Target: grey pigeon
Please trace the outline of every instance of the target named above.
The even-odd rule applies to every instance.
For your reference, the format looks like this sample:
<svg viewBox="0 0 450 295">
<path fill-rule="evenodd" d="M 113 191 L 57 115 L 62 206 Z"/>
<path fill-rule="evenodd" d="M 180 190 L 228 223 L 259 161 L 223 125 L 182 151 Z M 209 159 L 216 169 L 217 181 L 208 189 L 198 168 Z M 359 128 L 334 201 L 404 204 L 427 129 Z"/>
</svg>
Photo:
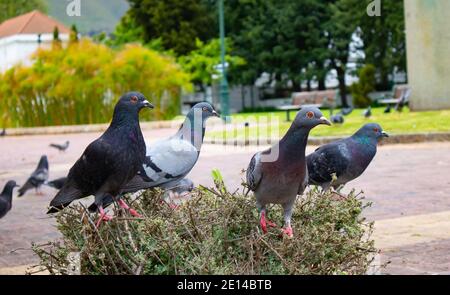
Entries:
<svg viewBox="0 0 450 295">
<path fill-rule="evenodd" d="M 68 206 L 72 201 L 93 195 L 95 195 L 95 202 L 101 214 L 96 226 L 103 220 L 110 220 L 103 209 L 103 198 L 111 197 L 117 201 L 121 207 L 129 211 L 132 215 L 139 216 L 137 212 L 130 208 L 119 197 L 122 187 L 136 175 L 144 160 L 146 147 L 139 123 L 139 111 L 146 107 L 153 108 L 143 95 L 137 92 L 129 92 L 121 97 L 115 107 L 113 117 L 110 125 L 103 135 L 89 145 L 79 159 L 70 170 L 65 184 L 50 203 L 50 209 L 47 213 L 54 213 Z"/>
<path fill-rule="evenodd" d="M 4 217 L 11 209 L 12 207 L 12 199 L 13 189 L 18 186 L 15 181 L 8 181 L 0 195 L 0 219 Z"/>
<path fill-rule="evenodd" d="M 344 122 L 344 117 L 340 114 L 335 114 L 337 115 L 332 115 L 330 119 L 333 124 L 343 124 Z"/>
<path fill-rule="evenodd" d="M 6 130 L 4 127 L 0 133 L 0 137 L 6 136 Z"/>
<path fill-rule="evenodd" d="M 333 109 L 331 107 L 330 110 L 330 121 L 334 124 L 343 124 L 344 122 L 344 117 L 342 113 L 340 111 L 338 114 L 334 115 L 333 113 Z"/>
<path fill-rule="evenodd" d="M 64 185 L 67 180 L 67 177 L 60 177 L 62 178 L 55 179 L 51 181 L 44 183 L 47 185 L 53 188 L 60 190 Z"/>
<path fill-rule="evenodd" d="M 310 130 L 320 124 L 332 125 L 324 116 L 319 109 L 314 107 L 305 107 L 300 110 L 291 126 L 285 135 L 278 143 L 267 150 L 256 153 L 252 158 L 247 170 L 246 178 L 249 189 L 255 193 L 257 207 L 260 212 L 260 223 L 263 233 L 267 231 L 267 223 L 271 226 L 275 224 L 266 221 L 266 205 L 270 203 L 277 204 L 281 204 L 284 210 L 284 227 L 283 232 L 292 237 L 293 233 L 291 225 L 292 208 L 295 202 L 296 196 L 302 194 L 308 182 L 307 178 L 308 176 L 305 155 L 305 151 Z"/>
<path fill-rule="evenodd" d="M 369 106 L 365 111 L 364 109 L 363 116 L 366 118 L 370 118 L 372 115 L 371 107 Z"/>
<path fill-rule="evenodd" d="M 48 179 L 49 175 L 49 167 L 48 160 L 46 155 L 42 155 L 44 156 L 41 156 L 40 160 L 36 169 L 31 175 L 26 182 L 19 190 L 19 197 L 23 196 L 29 189 L 33 189 L 34 188 L 36 190 L 37 194 L 40 194 L 39 189 Z"/>
<path fill-rule="evenodd" d="M 379 124 L 373 123 L 369 123 L 360 128 L 355 134 L 350 137 L 333 142 L 322 146 L 317 149 L 307 157 L 307 161 L 309 177 L 309 184 L 319 185 L 326 191 L 331 185 L 334 189 L 360 176 L 369 165 L 376 153 L 377 149 L 377 143 L 384 137 L 388 137 L 388 134 L 384 132 Z M 332 184 L 334 173 L 337 178 Z"/>
<path fill-rule="evenodd" d="M 157 142 L 147 148 L 146 156 L 143 165 L 138 173 L 128 184 L 123 187 L 122 193 L 130 193 L 145 189 L 157 187 L 166 188 L 173 186 L 186 176 L 192 169 L 198 160 L 205 133 L 206 121 L 209 118 L 214 116 L 219 117 L 219 116 L 212 106 L 207 102 L 203 102 L 195 105 L 189 112 L 180 128 L 175 135 Z M 92 204 L 89 208 L 92 212 L 96 210 L 96 205 Z M 111 199 L 105 201 L 104 205 L 111 203 Z"/>
<path fill-rule="evenodd" d="M 50 148 L 51 147 L 58 149 L 61 152 L 65 152 L 69 146 L 70 142 L 68 141 L 67 141 L 63 144 L 53 144 L 55 143 L 50 144 Z"/>
<path fill-rule="evenodd" d="M 167 187 L 164 194 L 164 198 L 167 203 L 173 208 L 176 208 L 176 206 L 181 204 L 193 190 L 194 189 L 194 185 L 193 181 L 187 178 L 184 178 L 177 183 L 173 186 Z"/>
</svg>

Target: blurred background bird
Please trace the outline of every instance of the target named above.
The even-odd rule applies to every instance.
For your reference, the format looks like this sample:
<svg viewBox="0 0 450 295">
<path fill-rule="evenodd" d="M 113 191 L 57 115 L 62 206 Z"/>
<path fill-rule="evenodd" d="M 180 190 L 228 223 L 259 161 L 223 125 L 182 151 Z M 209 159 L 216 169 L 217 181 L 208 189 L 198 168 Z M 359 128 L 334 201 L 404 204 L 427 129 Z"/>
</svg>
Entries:
<svg viewBox="0 0 450 295">
<path fill-rule="evenodd" d="M 26 182 L 19 190 L 19 197 L 23 196 L 27 191 L 34 188 L 36 190 L 36 194 L 38 195 L 42 195 L 42 194 L 39 189 L 48 179 L 49 175 L 49 165 L 48 160 L 46 155 L 41 156 L 41 157 L 37 167 L 33 173 L 31 175 Z"/>
<path fill-rule="evenodd" d="M 63 144 L 56 144 L 52 143 L 51 142 L 50 147 L 52 147 L 60 151 L 61 152 L 65 152 L 68 148 L 70 144 L 70 141 L 67 141 Z"/>
<path fill-rule="evenodd" d="M 12 180 L 7 182 L 1 194 L 0 195 L 0 219 L 4 217 L 11 209 L 12 207 L 12 203 L 13 189 L 18 186 L 15 181 L 12 181 Z"/>
</svg>

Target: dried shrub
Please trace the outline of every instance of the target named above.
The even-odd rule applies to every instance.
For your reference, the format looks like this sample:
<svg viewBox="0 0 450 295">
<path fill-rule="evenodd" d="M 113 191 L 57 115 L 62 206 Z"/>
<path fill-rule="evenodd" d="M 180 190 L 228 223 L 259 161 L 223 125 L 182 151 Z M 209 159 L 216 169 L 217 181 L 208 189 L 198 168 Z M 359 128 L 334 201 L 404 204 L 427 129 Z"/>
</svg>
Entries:
<svg viewBox="0 0 450 295">
<path fill-rule="evenodd" d="M 79 204 L 60 212 L 56 219 L 64 239 L 32 248 L 40 258 L 42 267 L 55 274 L 69 274 L 67 256 L 70 252 L 80 252 L 81 274 L 365 274 L 376 250 L 371 236 L 373 225 L 361 217 L 362 210 L 371 205 L 360 194 L 350 193 L 346 199 L 337 200 L 335 193 L 312 190 L 296 202 L 293 217 L 294 239 L 281 235 L 279 227 L 270 229 L 268 234 L 263 234 L 259 227 L 259 217 L 254 198 L 237 191 L 232 193 L 226 190 L 222 180 L 218 177 L 214 188 L 201 187 L 195 190 L 191 199 L 174 210 L 161 201 L 162 192 L 150 189 L 133 201 L 133 206 L 139 209 L 144 218 L 132 218 L 117 208 L 113 209 L 117 217 L 96 229 L 94 223 L 96 216 L 88 213 L 83 205 Z M 281 208 L 275 206 L 269 210 L 269 217 L 276 222 L 283 221 Z"/>
</svg>

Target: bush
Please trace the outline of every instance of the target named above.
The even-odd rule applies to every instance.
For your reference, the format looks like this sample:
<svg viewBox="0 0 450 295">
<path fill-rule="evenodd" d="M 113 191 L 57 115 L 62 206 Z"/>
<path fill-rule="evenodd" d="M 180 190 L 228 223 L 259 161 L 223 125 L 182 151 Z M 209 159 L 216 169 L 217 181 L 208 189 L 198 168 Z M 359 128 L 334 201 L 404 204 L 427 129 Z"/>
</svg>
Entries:
<svg viewBox="0 0 450 295">
<path fill-rule="evenodd" d="M 172 59 L 138 45 L 129 45 L 119 51 L 115 51 L 103 45 L 97 44 L 87 39 L 71 42 L 66 48 L 56 43 L 49 49 L 37 51 L 33 58 L 33 64 L 28 67 L 19 65 L 12 68 L 0 76 L 0 110 L 3 115 L 1 124 L 13 127 L 105 123 L 110 120 L 113 107 L 120 96 L 125 92 L 135 90 L 142 92 L 157 108 L 151 112 L 146 112 L 147 119 L 165 119 L 170 118 L 178 114 L 180 101 L 181 88 L 190 88 L 189 76 L 182 71 Z"/>
<path fill-rule="evenodd" d="M 359 108 L 363 108 L 367 107 L 371 104 L 371 100 L 368 95 L 371 92 L 375 90 L 376 80 L 375 76 L 376 70 L 375 66 L 368 64 L 359 70 L 359 82 L 355 83 L 351 85 L 350 89 L 353 99 L 353 106 Z"/>
<path fill-rule="evenodd" d="M 280 229 L 270 229 L 268 234 L 262 234 L 259 227 L 259 220 L 254 198 L 238 192 L 232 193 L 228 192 L 221 181 L 216 181 L 216 188 L 200 187 L 194 191 L 192 198 L 175 210 L 161 202 L 161 191 L 147 191 L 132 204 L 143 214 L 143 219 L 132 219 L 126 216 L 119 209 L 115 210 L 117 217 L 97 230 L 94 225 L 96 216 L 90 215 L 82 205 L 75 205 L 58 214 L 57 223 L 63 239 L 41 246 L 33 246 L 34 251 L 41 259 L 41 266 L 54 274 L 67 273 L 67 255 L 71 252 L 81 252 L 81 274 L 365 274 L 371 261 L 371 254 L 375 252 L 374 243 L 370 237 L 373 225 L 361 218 L 361 211 L 371 204 L 363 204 L 363 198 L 353 192 L 344 200 L 336 201 L 331 192 L 320 193 L 314 190 L 297 200 L 293 217 L 294 239 L 280 234 Z M 276 206 L 269 213 L 272 220 L 279 223 L 282 219 L 281 209 Z"/>
</svg>

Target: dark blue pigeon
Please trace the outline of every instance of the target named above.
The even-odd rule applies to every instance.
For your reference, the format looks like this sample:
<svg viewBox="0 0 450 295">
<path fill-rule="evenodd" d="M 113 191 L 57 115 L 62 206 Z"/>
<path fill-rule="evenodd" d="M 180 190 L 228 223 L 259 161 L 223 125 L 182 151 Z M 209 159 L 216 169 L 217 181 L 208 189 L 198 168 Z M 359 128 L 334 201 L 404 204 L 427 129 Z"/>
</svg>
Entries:
<svg viewBox="0 0 450 295">
<path fill-rule="evenodd" d="M 258 209 L 260 212 L 260 223 L 263 233 L 267 231 L 267 224 L 274 227 L 274 224 L 266 220 L 266 204 L 281 204 L 284 210 L 284 220 L 285 222 L 283 232 L 292 238 L 293 234 L 291 223 L 292 209 L 297 196 L 302 194 L 307 184 L 307 170 L 305 156 L 305 151 L 310 130 L 320 124 L 332 125 L 324 116 L 319 109 L 314 107 L 305 107 L 298 112 L 291 126 L 283 138 L 276 144 L 267 150 L 255 154 L 252 158 L 247 169 L 246 177 L 249 189 L 254 192 Z"/>
<path fill-rule="evenodd" d="M 75 200 L 94 195 L 96 204 L 101 215 L 97 223 L 97 227 L 102 220 L 109 220 L 103 209 L 104 198 L 112 198 L 117 201 L 121 207 L 129 211 L 132 215 L 139 216 L 137 212 L 130 208 L 119 197 L 122 187 L 135 176 L 144 162 L 146 146 L 139 123 L 139 112 L 144 108 L 154 108 L 143 95 L 137 92 L 129 92 L 121 97 L 115 107 L 113 117 L 110 125 L 103 135 L 88 146 L 83 154 L 70 170 L 64 185 L 51 202 L 49 213 L 54 213 L 66 207 Z"/>
<path fill-rule="evenodd" d="M 50 187 L 60 190 L 64 185 L 67 180 L 67 177 L 60 177 L 62 178 L 55 179 L 51 181 L 46 182 L 45 184 Z"/>
<path fill-rule="evenodd" d="M 12 206 L 12 199 L 13 189 L 18 186 L 15 181 L 8 181 L 0 195 L 0 218 L 2 218 L 11 210 Z"/>
<path fill-rule="evenodd" d="M 373 123 L 366 124 L 350 137 L 333 142 L 322 146 L 317 149 L 311 154 L 307 156 L 307 161 L 309 177 L 309 184 L 321 186 L 325 190 L 331 187 L 336 188 L 358 177 L 364 172 L 371 162 L 377 151 L 377 143 L 384 137 L 388 137 L 388 134 L 384 132 L 379 124 Z M 332 183 L 334 173 L 337 178 Z"/>
</svg>

